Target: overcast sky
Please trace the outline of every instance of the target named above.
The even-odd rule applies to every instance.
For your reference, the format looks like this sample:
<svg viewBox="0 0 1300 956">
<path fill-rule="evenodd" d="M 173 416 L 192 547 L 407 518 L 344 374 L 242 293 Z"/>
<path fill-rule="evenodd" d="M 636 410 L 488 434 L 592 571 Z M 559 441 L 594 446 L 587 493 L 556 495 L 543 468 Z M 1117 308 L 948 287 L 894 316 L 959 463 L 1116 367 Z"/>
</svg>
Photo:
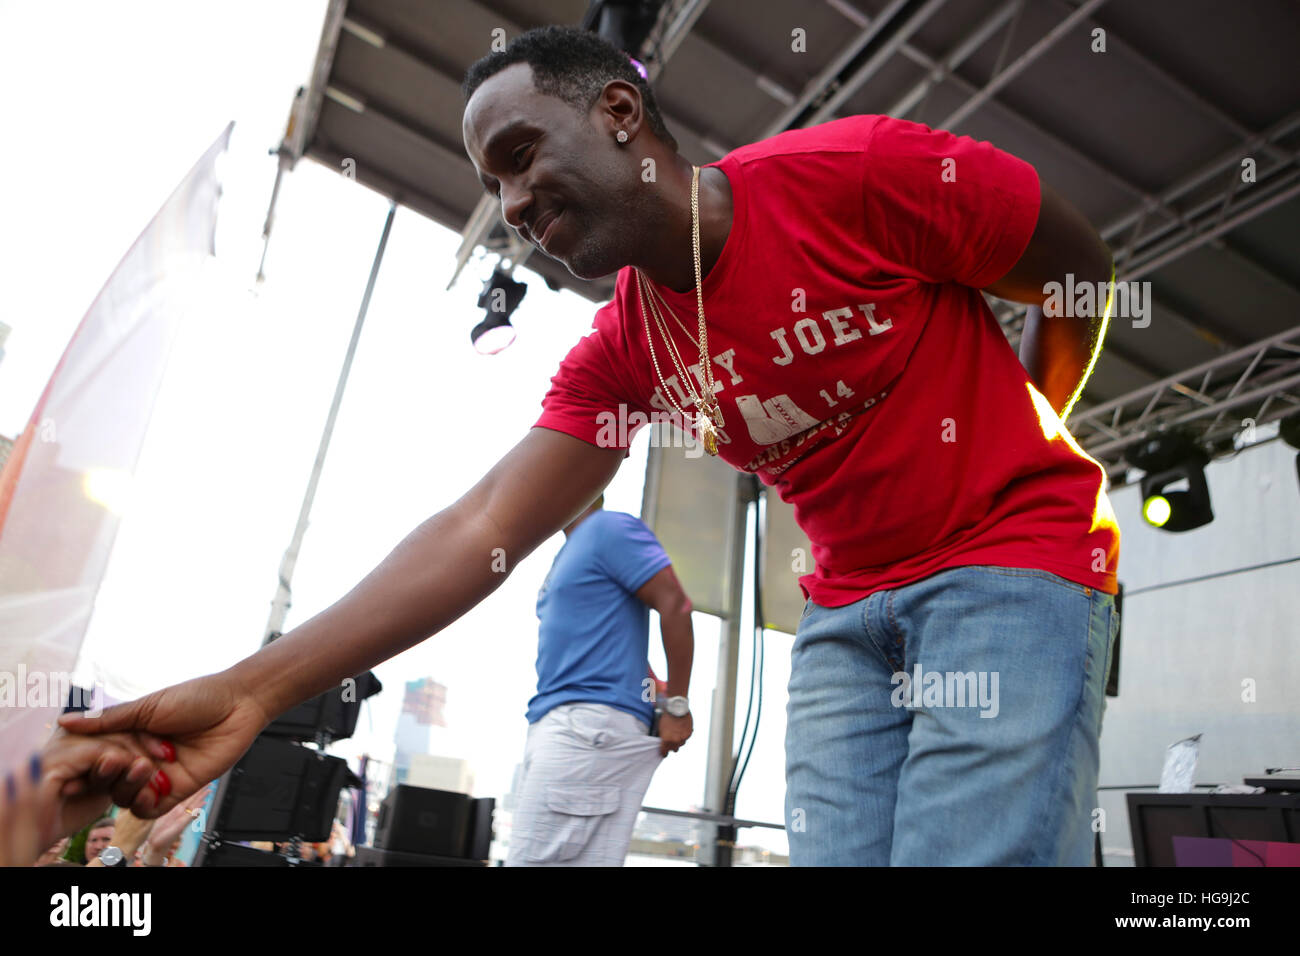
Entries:
<svg viewBox="0 0 1300 956">
<path fill-rule="evenodd" d="M 13 327 L 0 370 L 0 435 L 20 432 L 70 336 L 100 287 L 170 192 L 231 119 L 235 121 L 218 220 L 217 286 L 180 331 L 137 470 L 133 504 L 123 520 L 83 650 L 112 689 L 128 697 L 227 666 L 257 649 L 266 622 L 280 558 L 288 543 L 387 209 L 386 199 L 308 160 L 283 183 L 263 286 L 254 286 L 263 222 L 275 172 L 274 157 L 294 93 L 307 80 L 319 38 L 325 0 L 131 0 L 122 3 L 0 0 L 0 82 L 7 91 L 6 146 L 0 153 L 0 264 L 4 264 L 0 320 Z M 421 521 L 452 503 L 526 433 L 559 360 L 590 326 L 595 306 L 574 294 L 551 292 L 534 274 L 516 318 L 518 341 L 496 357 L 477 356 L 468 335 L 481 314 L 474 305 L 492 262 L 476 260 L 448 292 L 458 235 L 410 211 L 399 208 L 294 578 L 290 628 L 339 599 Z M 563 537 L 557 535 L 522 565 L 489 601 L 434 638 L 375 669 L 386 689 L 364 709 L 356 737 L 332 752 L 389 758 L 404 681 L 429 675 L 448 686 L 448 729 L 435 740 L 434 752 L 471 760 L 478 795 L 503 796 L 523 752 L 526 702 L 535 690 L 536 592 Z M 784 709 L 790 638 L 770 633 L 762 734 L 736 811 L 740 817 L 782 819 Z M 718 620 L 696 615 L 697 652 L 691 690 L 697 733 L 687 748 L 662 764 L 645 802 L 682 809 L 702 799 L 710 694 L 715 679 Z M 606 507 L 639 514 L 645 461 L 645 434 L 606 495 Z M 783 849 L 784 839 L 767 831 L 746 831 L 742 838 Z M 651 631 L 651 661 L 664 673 L 656 621 Z M 749 675 L 747 635 L 740 681 Z"/>
</svg>

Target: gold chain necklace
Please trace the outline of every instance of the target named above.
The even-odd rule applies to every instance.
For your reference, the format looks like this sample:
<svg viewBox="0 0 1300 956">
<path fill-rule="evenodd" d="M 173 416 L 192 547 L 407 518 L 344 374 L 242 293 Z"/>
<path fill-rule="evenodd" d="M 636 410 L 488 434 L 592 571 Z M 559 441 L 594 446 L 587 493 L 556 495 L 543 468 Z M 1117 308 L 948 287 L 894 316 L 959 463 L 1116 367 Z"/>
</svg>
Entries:
<svg viewBox="0 0 1300 956">
<path fill-rule="evenodd" d="M 663 297 L 658 288 L 651 286 L 650 291 L 656 303 L 656 309 L 661 312 L 666 312 L 673 320 L 676 325 L 693 345 L 699 346 L 698 340 L 686 326 Z"/>
<path fill-rule="evenodd" d="M 697 299 L 699 355 L 702 391 L 697 392 L 685 364 L 677 350 L 669 329 L 658 307 L 657 297 L 680 327 L 685 328 L 640 269 L 636 269 L 638 298 L 645 328 L 650 356 L 663 393 L 685 422 L 692 417 L 677 403 L 663 376 L 657 361 L 648 315 L 652 315 L 667 345 L 670 358 L 682 382 L 685 393 L 698 410 L 693 422 L 702 435 L 706 452 L 717 456 L 717 437 L 719 429 L 725 425 L 720 406 L 716 400 L 711 361 L 708 353 L 707 332 L 702 293 L 698 194 L 700 167 L 693 166 L 691 202 L 692 212 L 692 239 Z"/>
</svg>

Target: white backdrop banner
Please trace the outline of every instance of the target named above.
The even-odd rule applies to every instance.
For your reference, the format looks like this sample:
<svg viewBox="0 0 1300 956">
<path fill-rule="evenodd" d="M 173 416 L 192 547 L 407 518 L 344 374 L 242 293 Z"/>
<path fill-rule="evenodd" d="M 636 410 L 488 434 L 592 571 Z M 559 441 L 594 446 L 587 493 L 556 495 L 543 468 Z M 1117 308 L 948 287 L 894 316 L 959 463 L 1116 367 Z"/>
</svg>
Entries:
<svg viewBox="0 0 1300 956">
<path fill-rule="evenodd" d="M 215 163 L 227 147 L 232 126 L 228 125 L 171 195 L 116 268 L 80 323 L 0 474 L 0 772 L 15 768 L 46 741 L 69 698 L 71 676 L 109 555 L 177 327 L 194 300 L 204 260 L 213 253 L 219 186 Z"/>
</svg>

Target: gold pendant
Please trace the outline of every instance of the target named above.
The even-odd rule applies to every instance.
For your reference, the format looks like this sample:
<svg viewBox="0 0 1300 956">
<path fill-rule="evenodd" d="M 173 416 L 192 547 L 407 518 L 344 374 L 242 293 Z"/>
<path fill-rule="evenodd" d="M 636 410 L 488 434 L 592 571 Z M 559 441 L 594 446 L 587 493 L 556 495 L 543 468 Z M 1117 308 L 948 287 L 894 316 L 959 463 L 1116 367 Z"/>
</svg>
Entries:
<svg viewBox="0 0 1300 956">
<path fill-rule="evenodd" d="M 696 424 L 702 436 L 705 450 L 710 456 L 717 456 L 717 432 L 713 422 L 709 417 L 702 413 L 697 416 Z"/>
</svg>

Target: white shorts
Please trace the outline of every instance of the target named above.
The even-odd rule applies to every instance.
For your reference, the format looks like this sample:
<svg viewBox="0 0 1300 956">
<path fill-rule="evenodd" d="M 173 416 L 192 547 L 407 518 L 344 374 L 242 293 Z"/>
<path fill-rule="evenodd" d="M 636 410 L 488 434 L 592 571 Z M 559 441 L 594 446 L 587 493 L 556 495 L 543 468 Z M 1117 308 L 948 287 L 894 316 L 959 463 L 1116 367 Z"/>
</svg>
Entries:
<svg viewBox="0 0 1300 956">
<path fill-rule="evenodd" d="M 659 738 L 648 735 L 648 725 L 627 712 L 598 703 L 576 703 L 557 706 L 528 728 L 520 800 L 514 812 L 507 866 L 623 866 L 643 797 L 661 759 Z"/>
</svg>

